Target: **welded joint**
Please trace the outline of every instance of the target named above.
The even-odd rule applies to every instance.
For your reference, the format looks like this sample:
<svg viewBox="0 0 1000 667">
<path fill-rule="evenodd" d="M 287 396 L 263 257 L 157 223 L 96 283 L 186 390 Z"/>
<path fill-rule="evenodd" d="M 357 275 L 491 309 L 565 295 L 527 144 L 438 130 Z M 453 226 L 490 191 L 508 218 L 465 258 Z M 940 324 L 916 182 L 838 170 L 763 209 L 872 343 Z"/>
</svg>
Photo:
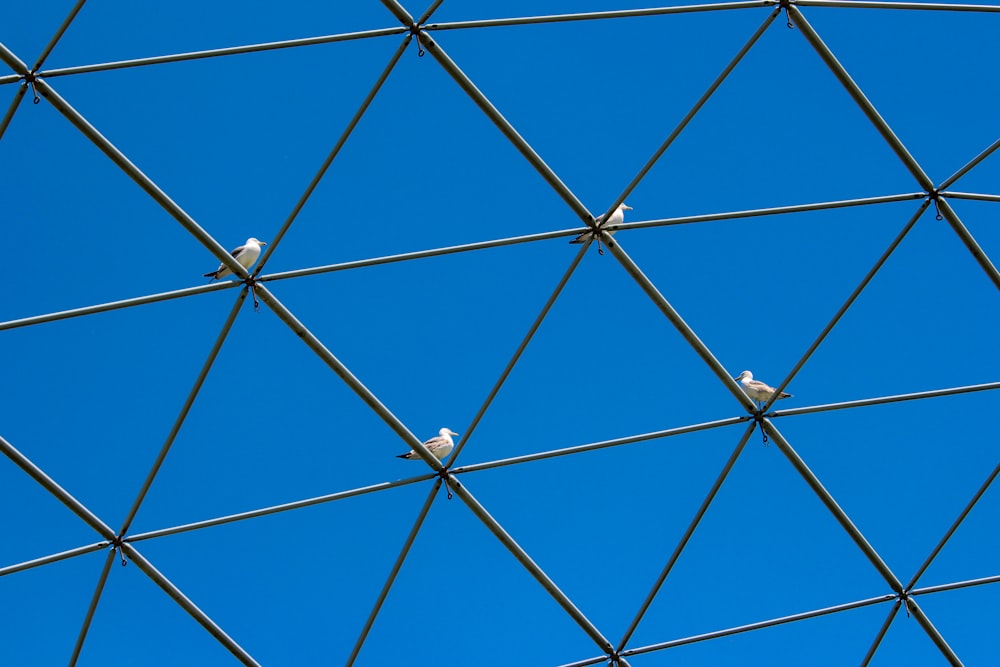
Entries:
<svg viewBox="0 0 1000 667">
<path fill-rule="evenodd" d="M 944 218 L 940 210 L 939 203 L 942 197 L 941 190 L 936 189 L 927 192 L 927 199 L 929 203 L 933 203 L 936 213 L 935 218 L 938 222 L 944 219 Z"/>
<path fill-rule="evenodd" d="M 33 104 L 39 104 L 40 98 L 35 86 L 35 81 L 39 78 L 36 71 L 33 70 L 28 72 L 22 77 L 24 81 L 31 89 L 33 96 Z"/>
</svg>

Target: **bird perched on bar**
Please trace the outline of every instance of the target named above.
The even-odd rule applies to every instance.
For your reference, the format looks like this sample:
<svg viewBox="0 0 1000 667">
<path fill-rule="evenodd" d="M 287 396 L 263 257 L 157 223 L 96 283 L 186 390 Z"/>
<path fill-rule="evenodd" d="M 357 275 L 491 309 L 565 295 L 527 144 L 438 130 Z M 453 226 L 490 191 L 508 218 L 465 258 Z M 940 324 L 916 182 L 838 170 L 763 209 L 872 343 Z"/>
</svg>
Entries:
<svg viewBox="0 0 1000 667">
<path fill-rule="evenodd" d="M 758 404 L 764 403 L 769 400 L 776 390 L 774 388 L 761 381 L 753 379 L 753 374 L 748 370 L 744 370 L 741 374 L 733 379 L 739 383 L 746 395 Z M 791 397 L 792 395 L 783 391 L 777 398 L 778 400 Z"/>
<path fill-rule="evenodd" d="M 230 253 L 238 263 L 248 270 L 257 260 L 261 253 L 261 246 L 267 245 L 267 243 L 252 237 L 247 240 L 245 244 L 234 249 Z M 233 275 L 231 270 L 224 264 L 220 264 L 219 268 L 215 271 L 204 274 L 204 277 L 210 277 L 212 281 Z"/>
<path fill-rule="evenodd" d="M 602 228 L 615 226 L 624 223 L 624 210 L 634 210 L 623 202 L 611 214 L 607 219 L 603 216 L 596 221 L 597 228 Z M 583 243 L 589 238 L 594 235 L 594 231 L 587 231 L 569 242 L 573 244 L 579 244 Z M 607 234 L 613 235 L 616 230 L 609 230 Z M 599 246 L 599 252 L 603 255 L 603 251 Z M 598 241 L 600 245 L 599 237 Z"/>
<path fill-rule="evenodd" d="M 438 436 L 426 440 L 423 444 L 426 449 L 440 461 L 449 455 L 454 446 L 452 436 L 460 435 L 447 428 L 440 428 Z M 420 459 L 420 455 L 414 449 L 396 457 L 409 460 Z"/>
</svg>

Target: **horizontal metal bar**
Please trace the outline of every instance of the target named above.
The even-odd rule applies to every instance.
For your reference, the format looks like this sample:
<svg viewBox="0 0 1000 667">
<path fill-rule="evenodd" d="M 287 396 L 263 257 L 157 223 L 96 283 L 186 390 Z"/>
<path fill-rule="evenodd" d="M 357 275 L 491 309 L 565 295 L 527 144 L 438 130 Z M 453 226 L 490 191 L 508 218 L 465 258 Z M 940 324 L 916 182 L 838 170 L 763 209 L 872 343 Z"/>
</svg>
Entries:
<svg viewBox="0 0 1000 667">
<path fill-rule="evenodd" d="M 1000 12 L 1000 6 L 992 5 L 959 4 L 912 2 L 882 2 L 863 0 L 795 0 L 795 4 L 802 6 L 873 9 L 946 11 L 965 12 Z"/>
<path fill-rule="evenodd" d="M 599 656 L 570 663 L 566 663 L 558 666 L 559 667 L 587 667 L 601 664 L 608 663 L 609 659 L 610 658 L 606 655 Z"/>
<path fill-rule="evenodd" d="M 0 76 L 0 86 L 19 82 L 23 82 L 24 77 L 22 75 L 14 74 L 10 75 Z"/>
<path fill-rule="evenodd" d="M 697 635 L 622 651 L 622 655 L 633 656 L 723 637 L 808 619 L 851 610 L 894 600 L 897 596 L 890 594 L 880 596 L 791 615 Z"/>
<path fill-rule="evenodd" d="M 0 568 L 0 577 L 22 571 L 72 558 L 77 556 L 89 554 L 104 549 L 112 543 L 107 540 L 102 541 L 57 553 L 11 565 Z"/>
<path fill-rule="evenodd" d="M 996 583 L 1000 583 L 1000 574 L 991 576 L 951 583 L 924 587 L 910 591 L 909 595 L 914 596 L 919 595 L 930 594 L 964 588 Z"/>
<path fill-rule="evenodd" d="M 39 56 L 31 70 L 38 71 L 63 35 L 84 5 L 87 0 L 77 0 L 77 1 Z"/>
<path fill-rule="evenodd" d="M 1000 202 L 1000 195 L 981 193 L 974 193 L 950 191 L 939 192 L 941 197 L 956 199 L 976 200 L 994 202 Z"/>
<path fill-rule="evenodd" d="M 651 440 L 743 423 L 749 420 L 750 416 L 742 416 L 713 421 L 609 440 L 497 460 L 463 466 L 452 469 L 450 472 L 456 475 L 501 467 L 562 456 Z"/>
<path fill-rule="evenodd" d="M 422 26 L 429 30 L 453 30 L 483 28 L 580 21 L 631 18 L 664 15 L 744 9 L 759 8 L 776 4 L 765 0 L 703 4 L 637 9 L 564 14 L 489 19 L 435 23 Z"/>
<path fill-rule="evenodd" d="M 437 475 L 430 473 L 392 482 L 385 482 L 315 497 L 229 515 L 141 533 L 125 537 L 124 542 L 136 542 L 240 521 L 326 503 L 379 491 L 400 487 L 433 479 Z"/>
<path fill-rule="evenodd" d="M 151 579 L 179 605 L 186 611 L 242 663 L 250 667 L 260 667 L 259 663 L 237 643 L 231 638 L 206 614 L 184 595 L 182 591 L 161 573 L 133 546 L 126 542 L 123 546 L 123 550 L 130 560 Z"/>
<path fill-rule="evenodd" d="M 988 157 L 1000 147 L 1000 139 L 998 139 L 981 152 L 938 186 L 938 191 L 944 190 L 948 188 L 968 172 Z"/>
<path fill-rule="evenodd" d="M 77 317 L 179 298 L 237 287 L 242 287 L 241 283 L 234 281 L 225 281 L 215 283 L 133 298 L 29 317 L 4 322 L 0 322 L 0 331 Z"/>
<path fill-rule="evenodd" d="M 86 613 L 72 653 L 69 662 L 69 667 L 75 667 L 79 658 L 81 652 L 102 594 L 113 563 L 118 559 L 116 554 L 113 550 L 108 553 L 94 592 Z"/>
<path fill-rule="evenodd" d="M 50 78 L 54 77 L 168 63 L 290 48 L 402 34 L 407 31 L 402 28 L 390 28 L 280 41 L 175 54 L 149 57 L 95 64 L 51 69 L 41 72 L 40 75 Z"/>
<path fill-rule="evenodd" d="M 920 607 L 916 600 L 911 597 L 907 597 L 905 601 L 908 610 L 921 626 L 941 652 L 953 667 L 963 667 L 963 664 L 956 654 Z"/>
<path fill-rule="evenodd" d="M 1000 389 L 1000 382 L 987 383 L 905 394 L 887 396 L 811 406 L 774 411 L 767 416 L 777 418 L 822 412 L 914 400 Z"/>
</svg>

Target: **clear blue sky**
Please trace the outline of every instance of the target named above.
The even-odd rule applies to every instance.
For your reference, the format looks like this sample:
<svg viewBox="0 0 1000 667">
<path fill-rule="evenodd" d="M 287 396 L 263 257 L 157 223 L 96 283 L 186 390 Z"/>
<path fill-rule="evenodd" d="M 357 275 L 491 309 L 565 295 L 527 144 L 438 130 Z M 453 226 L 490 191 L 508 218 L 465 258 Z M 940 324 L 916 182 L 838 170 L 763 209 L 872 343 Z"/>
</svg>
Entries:
<svg viewBox="0 0 1000 667">
<path fill-rule="evenodd" d="M 47 78 L 47 82 L 226 249 L 252 236 L 271 242 L 404 37 L 393 35 L 307 47 Z M 268 263 L 264 274 L 577 227 L 583 223 L 430 55 L 410 45 Z M 771 10 L 762 6 L 732 11 L 432 32 L 433 37 L 593 214 L 604 213 Z M 393 458 L 408 446 L 269 309 L 246 301 L 128 535 L 420 475 L 427 465 Z M 0 332 L 0 435 L 112 528 L 120 527 L 240 292 L 236 288 Z M 565 237 L 265 283 L 275 296 L 420 439 L 445 426 L 463 434 L 579 249 Z M 803 36 L 779 17 L 627 199 L 633 221 L 921 192 L 921 188 Z M 461 466 L 745 415 L 745 411 L 616 260 L 591 246 L 458 459 Z M 135 543 L 137 550 L 263 665 L 344 664 L 433 483 L 424 481 L 326 504 Z M 726 368 L 777 384 L 785 377 L 921 204 L 917 198 L 894 203 L 621 231 L 615 239 Z M 460 475 L 464 485 L 604 635 L 616 645 L 747 427 L 738 425 Z M 4 291 L 0 322 L 200 285 L 219 261 L 48 102 L 32 105 L 29 91 L 0 142 Z M 884 595 L 892 590 L 781 452 L 755 432 L 630 642 L 633 648 Z M 774 419 L 774 423 L 897 577 L 906 585 L 999 461 L 995 422 L 1000 394 L 996 390 Z M 1000 381 L 998 288 L 932 206 L 796 377 L 782 409 Z M 438 494 L 359 657 L 358 665 L 557 665 L 601 655 L 601 651 L 462 502 Z M 934 183 L 940 183 L 997 139 L 1000 14 L 803 8 L 805 16 Z M 399 26 L 382 3 L 179 2 L 85 4 L 41 70 Z M 113 566 L 80 657 L 79 665 L 237 665 L 237 660 L 136 566 Z M 0 577 L 0 664 L 57 665 L 68 662 L 108 552 L 102 550 Z M 632 657 L 631 665 L 859 664 L 889 613 L 891 601 L 823 617 Z M 102 538 L 6 457 L 0 456 L 0 568 L 97 542 Z M 1000 583 L 916 596 L 922 610 L 967 666 L 995 660 Z M 1000 575 L 1000 491 L 993 484 L 918 582 L 917 588 Z M 0 43 L 31 66 L 73 5 L 46 0 L 0 8 Z M 429 23 L 631 8 L 627 1 L 467 3 L 446 0 Z M 947 664 L 918 622 L 899 612 L 871 664 Z M 1000 264 L 999 202 L 954 198 L 949 203 L 994 264 Z M 949 189 L 999 197 L 1000 157 L 993 154 Z M 0 85 L 0 109 L 16 97 L 17 81 Z"/>
</svg>

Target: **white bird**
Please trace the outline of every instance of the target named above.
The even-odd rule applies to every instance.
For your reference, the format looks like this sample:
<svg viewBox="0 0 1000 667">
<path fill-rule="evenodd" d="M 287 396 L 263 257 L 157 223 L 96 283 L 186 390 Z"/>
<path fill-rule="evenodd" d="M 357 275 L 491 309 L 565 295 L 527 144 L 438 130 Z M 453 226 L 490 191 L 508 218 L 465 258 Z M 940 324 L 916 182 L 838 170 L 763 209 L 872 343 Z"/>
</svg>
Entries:
<svg viewBox="0 0 1000 667">
<path fill-rule="evenodd" d="M 252 237 L 247 240 L 245 244 L 238 247 L 230 253 L 238 263 L 248 270 L 257 260 L 261 253 L 261 246 L 267 245 L 267 243 Z M 232 271 L 224 264 L 220 264 L 219 268 L 215 271 L 204 274 L 204 277 L 209 277 L 213 280 L 223 278 L 227 276 L 232 275 Z"/>
<path fill-rule="evenodd" d="M 605 220 L 603 215 L 595 224 L 598 228 L 611 227 L 624 223 L 624 211 L 634 209 L 622 202 L 614 212 Z M 587 231 L 575 238 L 570 243 L 580 244 L 585 242 L 589 237 L 593 235 L 593 231 Z M 612 235 L 618 230 L 609 230 L 607 234 Z"/>
<path fill-rule="evenodd" d="M 775 392 L 774 388 L 761 381 L 753 379 L 753 374 L 748 370 L 744 370 L 740 375 L 733 379 L 739 383 L 748 397 L 756 402 L 761 403 L 768 401 Z M 791 397 L 793 395 L 783 392 L 777 397 L 780 399 Z"/>
<path fill-rule="evenodd" d="M 447 428 L 440 428 L 438 436 L 426 440 L 423 444 L 426 449 L 440 461 L 449 455 L 455 445 L 452 436 L 460 435 Z M 420 459 L 420 456 L 414 449 L 396 457 L 409 460 Z"/>
</svg>

